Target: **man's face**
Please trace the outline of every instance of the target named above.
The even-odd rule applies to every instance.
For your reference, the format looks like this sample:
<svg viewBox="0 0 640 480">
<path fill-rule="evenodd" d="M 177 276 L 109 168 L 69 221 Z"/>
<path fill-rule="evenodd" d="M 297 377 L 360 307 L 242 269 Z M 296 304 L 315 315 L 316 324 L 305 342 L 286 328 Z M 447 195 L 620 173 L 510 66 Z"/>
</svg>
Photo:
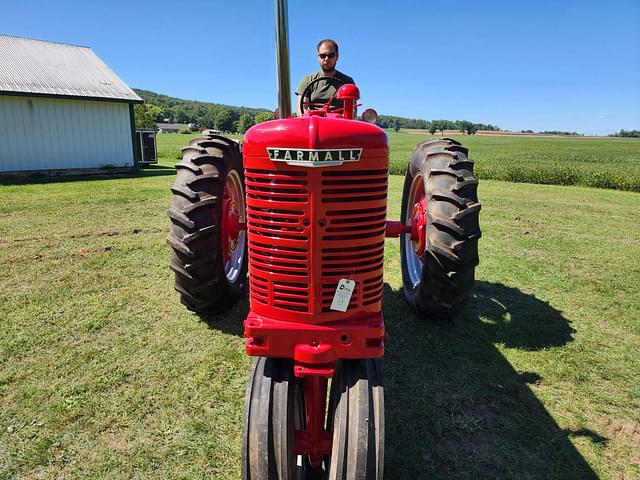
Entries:
<svg viewBox="0 0 640 480">
<path fill-rule="evenodd" d="M 323 43 L 318 50 L 318 61 L 321 68 L 323 72 L 330 73 L 334 71 L 338 58 L 338 52 L 336 52 L 332 44 L 327 43 Z"/>
</svg>

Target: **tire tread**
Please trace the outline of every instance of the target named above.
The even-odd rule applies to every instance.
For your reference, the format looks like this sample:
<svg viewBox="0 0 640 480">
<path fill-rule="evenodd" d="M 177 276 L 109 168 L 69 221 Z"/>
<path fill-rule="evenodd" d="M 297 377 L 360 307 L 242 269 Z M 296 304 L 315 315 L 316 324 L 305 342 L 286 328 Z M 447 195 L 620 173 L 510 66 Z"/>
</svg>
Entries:
<svg viewBox="0 0 640 480">
<path fill-rule="evenodd" d="M 167 241 L 172 251 L 169 267 L 175 274 L 175 290 L 180 293 L 181 301 L 189 310 L 206 315 L 218 313 L 232 306 L 246 290 L 247 255 L 245 250 L 244 263 L 238 280 L 230 282 L 226 276 L 221 251 L 221 239 L 222 199 L 227 174 L 232 169 L 236 170 L 243 180 L 242 158 L 239 144 L 223 137 L 207 135 L 203 136 L 191 141 L 188 146 L 182 149 L 182 161 L 176 164 L 176 179 L 170 188 L 173 194 L 173 202 L 167 212 L 171 225 Z"/>
<path fill-rule="evenodd" d="M 446 138 L 420 143 L 414 152 L 406 176 L 403 196 L 402 219 L 406 217 L 407 208 L 406 201 L 414 176 L 418 173 L 422 174 L 427 202 L 426 214 L 427 220 L 427 243 L 423 261 L 421 280 L 417 286 L 411 285 L 404 256 L 413 252 L 405 252 L 405 242 L 401 241 L 401 251 L 404 291 L 406 300 L 423 316 L 439 320 L 452 318 L 461 310 L 468 299 L 473 285 L 474 271 L 478 261 L 477 243 L 481 235 L 479 223 L 480 204 L 477 199 L 478 180 L 473 173 L 473 161 L 468 158 L 468 150 L 456 141 Z"/>
</svg>

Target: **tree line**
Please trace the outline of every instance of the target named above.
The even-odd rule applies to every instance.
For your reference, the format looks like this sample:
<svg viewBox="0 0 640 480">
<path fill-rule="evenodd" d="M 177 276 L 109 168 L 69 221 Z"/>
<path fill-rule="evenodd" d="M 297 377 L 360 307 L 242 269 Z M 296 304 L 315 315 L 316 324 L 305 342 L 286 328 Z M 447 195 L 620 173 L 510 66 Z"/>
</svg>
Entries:
<svg viewBox="0 0 640 480">
<path fill-rule="evenodd" d="M 458 130 L 470 134 L 475 134 L 478 130 L 491 131 L 500 131 L 499 127 L 490 124 L 476 123 L 465 120 L 456 120 L 454 121 L 441 119 L 439 120 L 433 120 L 413 119 L 394 116 L 380 115 L 375 123 L 382 128 L 390 128 L 397 131 L 401 128 L 410 129 L 419 129 L 426 130 L 433 134 L 438 131 L 453 130 Z"/>
<path fill-rule="evenodd" d="M 221 104 L 180 99 L 141 89 L 133 89 L 146 103 L 134 106 L 137 128 L 153 128 L 156 123 L 173 123 L 192 124 L 200 128 L 210 128 L 224 132 L 237 132 L 244 133 L 254 124 L 273 119 L 273 113 L 264 109 L 232 106 Z"/>
<path fill-rule="evenodd" d="M 154 128 L 156 123 L 173 123 L 192 124 L 200 128 L 210 128 L 224 132 L 234 132 L 243 133 L 257 123 L 273 119 L 273 113 L 265 109 L 242 107 L 190 100 L 184 100 L 141 89 L 133 89 L 146 103 L 134 106 L 137 128 Z M 453 130 L 459 130 L 469 134 L 474 134 L 479 130 L 501 131 L 498 127 L 490 124 L 475 123 L 464 120 L 433 120 L 413 119 L 395 116 L 380 115 L 375 123 L 382 128 L 390 128 L 397 131 L 401 128 L 408 129 L 419 129 L 428 130 L 433 134 L 438 131 Z"/>
<path fill-rule="evenodd" d="M 568 136 L 585 136 L 582 134 L 574 131 L 570 131 L 548 130 L 543 130 L 545 131 L 541 131 L 537 132 L 538 134 L 547 135 Z M 530 132 L 526 132 L 524 133 L 528 133 Z"/>
<path fill-rule="evenodd" d="M 627 130 L 621 129 L 620 131 L 610 135 L 608 136 L 617 137 L 629 137 L 640 138 L 640 130 Z"/>
</svg>

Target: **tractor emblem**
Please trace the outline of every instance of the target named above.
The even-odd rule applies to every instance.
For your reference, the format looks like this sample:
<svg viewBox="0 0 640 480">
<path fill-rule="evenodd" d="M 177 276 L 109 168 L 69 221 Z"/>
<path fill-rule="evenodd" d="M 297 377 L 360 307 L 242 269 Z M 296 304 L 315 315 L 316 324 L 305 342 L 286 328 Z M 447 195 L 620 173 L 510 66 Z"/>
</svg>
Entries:
<svg viewBox="0 0 640 480">
<path fill-rule="evenodd" d="M 269 157 L 272 161 L 283 161 L 290 165 L 315 167 L 318 166 L 340 165 L 346 162 L 354 162 L 360 160 L 362 148 L 342 149 L 298 149 L 276 148 L 269 147 L 267 150 Z"/>
</svg>

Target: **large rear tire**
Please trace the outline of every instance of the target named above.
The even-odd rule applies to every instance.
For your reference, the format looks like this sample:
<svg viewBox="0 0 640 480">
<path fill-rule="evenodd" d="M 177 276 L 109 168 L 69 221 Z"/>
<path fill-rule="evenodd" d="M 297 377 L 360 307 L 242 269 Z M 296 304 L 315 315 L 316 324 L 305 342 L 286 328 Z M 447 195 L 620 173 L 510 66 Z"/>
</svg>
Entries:
<svg viewBox="0 0 640 480">
<path fill-rule="evenodd" d="M 468 300 L 475 278 L 475 267 L 478 263 L 478 241 L 480 237 L 479 218 L 480 205 L 477 196 L 478 181 L 473 174 L 473 163 L 468 157 L 468 150 L 459 143 L 450 139 L 422 142 L 414 152 L 405 177 L 401 213 L 401 219 L 405 225 L 413 225 L 411 234 L 401 234 L 401 265 L 405 298 L 422 316 L 439 320 L 452 318 L 462 309 Z"/>
<path fill-rule="evenodd" d="M 247 248 L 246 231 L 239 227 L 246 222 L 244 187 L 244 175 L 240 148 L 237 142 L 205 131 L 205 136 L 193 140 L 182 150 L 183 160 L 176 165 L 177 173 L 175 183 L 171 186 L 173 201 L 168 213 L 171 223 L 168 242 L 172 249 L 170 267 L 175 273 L 175 289 L 180 293 L 181 301 L 189 310 L 206 315 L 215 314 L 233 306 L 247 288 Z"/>
</svg>

